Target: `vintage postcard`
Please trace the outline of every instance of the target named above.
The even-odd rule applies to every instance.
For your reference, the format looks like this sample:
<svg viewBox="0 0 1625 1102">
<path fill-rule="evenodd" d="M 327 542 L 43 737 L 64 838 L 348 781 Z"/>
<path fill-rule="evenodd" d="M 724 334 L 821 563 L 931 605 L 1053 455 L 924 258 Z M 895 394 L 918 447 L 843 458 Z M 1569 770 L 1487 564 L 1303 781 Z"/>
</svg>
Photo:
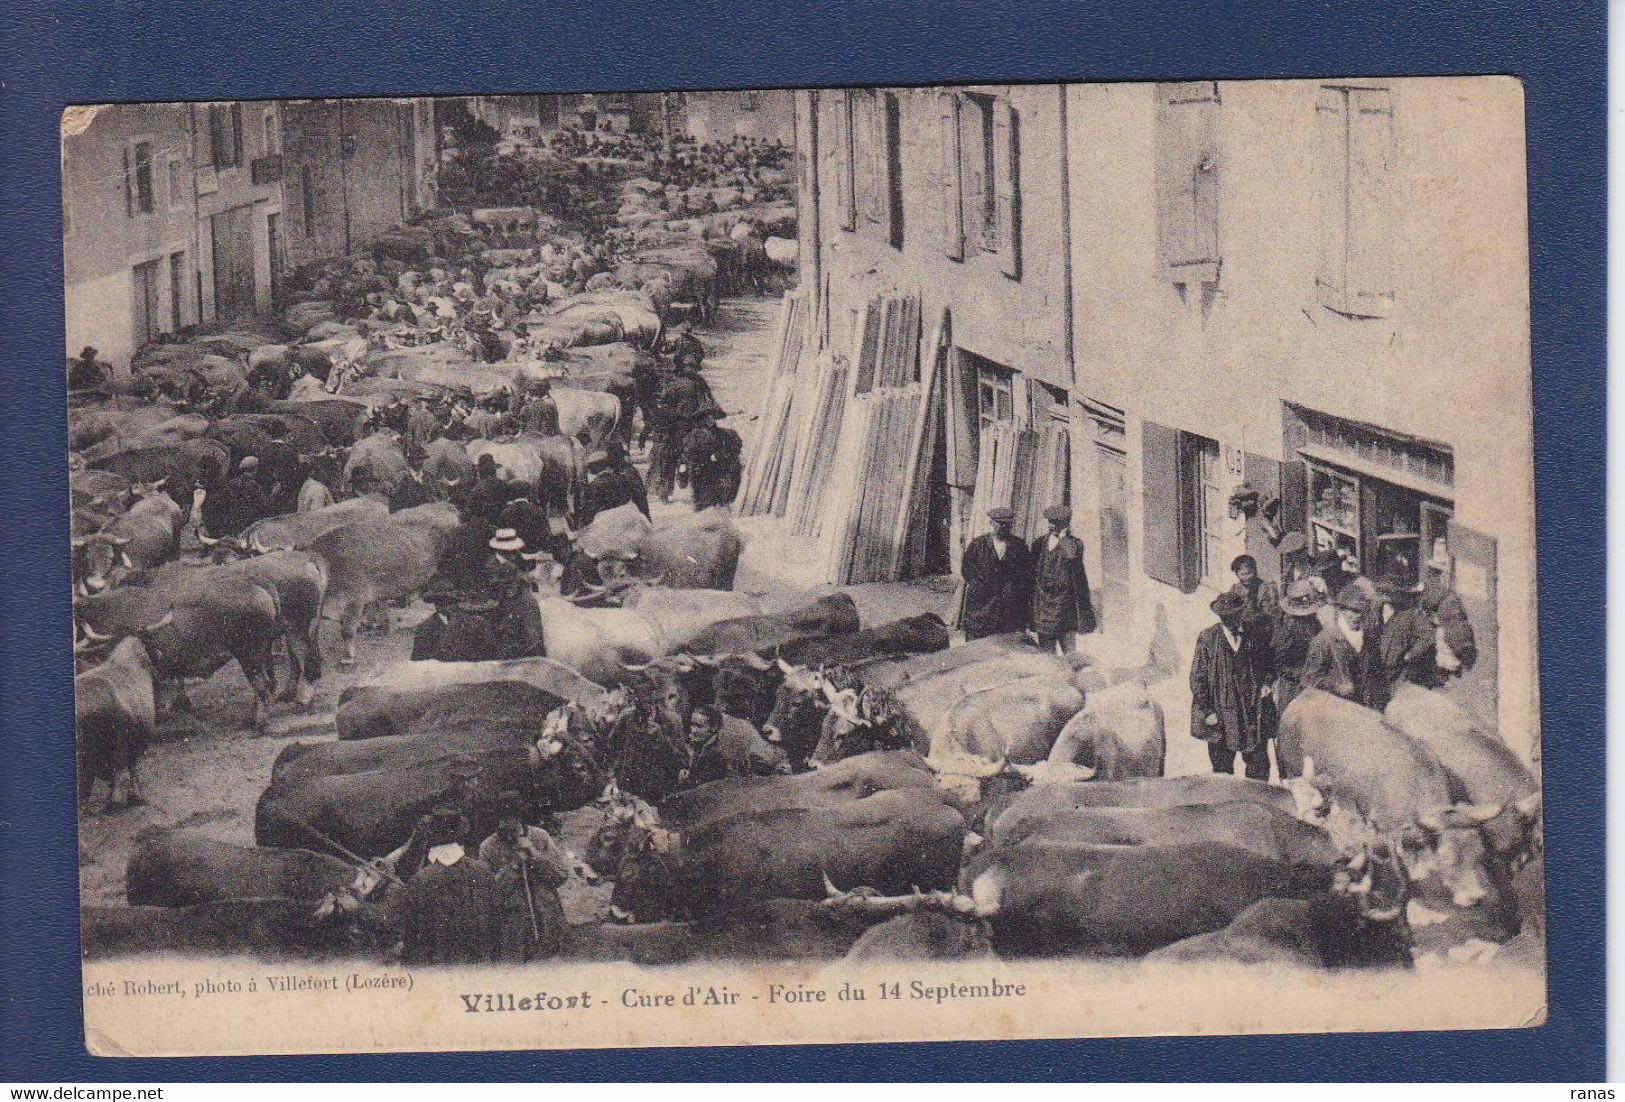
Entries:
<svg viewBox="0 0 1625 1102">
<path fill-rule="evenodd" d="M 61 132 L 85 1034 L 94 1054 L 193 1055 L 1510 1028 L 1544 1022 L 1546 994 L 1523 89 L 1511 78 L 1314 79 L 125 104 L 68 108 Z"/>
</svg>

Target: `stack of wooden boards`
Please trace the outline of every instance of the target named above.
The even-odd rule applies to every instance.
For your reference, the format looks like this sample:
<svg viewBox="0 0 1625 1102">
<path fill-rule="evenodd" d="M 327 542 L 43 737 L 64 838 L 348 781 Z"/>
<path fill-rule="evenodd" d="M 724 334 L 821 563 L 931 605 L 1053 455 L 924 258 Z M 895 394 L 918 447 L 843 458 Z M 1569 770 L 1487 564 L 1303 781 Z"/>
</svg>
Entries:
<svg viewBox="0 0 1625 1102">
<path fill-rule="evenodd" d="M 781 316 L 779 348 L 763 409 L 761 438 L 750 457 L 739 500 L 739 514 L 784 516 L 792 534 L 816 540 L 815 554 L 824 581 L 839 584 L 896 580 L 924 573 L 931 459 L 942 431 L 942 363 L 947 339 L 942 325 L 936 328 L 922 368 L 920 300 L 911 294 L 873 298 L 859 312 L 850 355 L 826 352 L 810 355 L 798 349 L 805 334 L 805 303 L 789 294 Z"/>
</svg>

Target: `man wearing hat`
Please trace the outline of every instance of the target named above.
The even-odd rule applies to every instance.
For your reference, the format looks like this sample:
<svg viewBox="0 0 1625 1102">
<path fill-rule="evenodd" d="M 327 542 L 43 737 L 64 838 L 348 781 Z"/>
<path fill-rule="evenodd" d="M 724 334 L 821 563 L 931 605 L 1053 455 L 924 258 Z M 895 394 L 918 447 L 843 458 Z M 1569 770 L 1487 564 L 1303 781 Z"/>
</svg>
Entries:
<svg viewBox="0 0 1625 1102">
<path fill-rule="evenodd" d="M 588 456 L 585 464 L 587 481 L 581 495 L 576 527 L 584 528 L 600 513 L 628 503 L 632 504 L 648 519 L 650 515 L 646 491 L 642 480 L 628 458 L 624 445 L 611 440 L 604 449 Z"/>
<path fill-rule="evenodd" d="M 494 873 L 501 901 L 497 940 L 497 959 L 518 963 L 554 955 L 558 950 L 565 919 L 557 888 L 568 880 L 572 869 L 568 853 L 542 827 L 525 824 L 525 804 L 517 791 L 503 792 L 497 829 L 479 845 L 478 859 Z"/>
<path fill-rule="evenodd" d="M 1233 774 L 1236 754 L 1241 754 L 1247 778 L 1268 781 L 1270 770 L 1268 743 L 1275 733 L 1276 712 L 1273 699 L 1273 657 L 1263 624 L 1248 617 L 1248 601 L 1235 588 L 1218 596 L 1210 605 L 1219 622 L 1204 629 L 1197 638 L 1190 673 L 1192 697 L 1191 736 L 1207 741 L 1213 773 Z"/>
<path fill-rule="evenodd" d="M 454 809 L 438 809 L 420 821 L 419 830 L 427 845 L 427 858 L 402 891 L 398 908 L 402 933 L 402 962 L 408 966 L 487 963 L 497 960 L 500 897 L 496 879 L 485 865 L 465 851 L 466 819 Z"/>
<path fill-rule="evenodd" d="M 1310 643 L 1301 674 L 1301 682 L 1304 688 L 1316 688 L 1364 705 L 1370 698 L 1368 683 L 1369 667 L 1363 655 L 1367 644 L 1364 627 L 1368 604 L 1357 587 L 1348 585 L 1338 593 L 1335 604 L 1336 619 L 1321 630 Z"/>
<path fill-rule="evenodd" d="M 466 595 L 443 576 L 436 576 L 421 594 L 436 610 L 415 629 L 411 657 L 413 661 L 431 660 L 448 661 L 485 661 L 497 657 L 502 645 L 484 614 L 464 604 Z"/>
<path fill-rule="evenodd" d="M 1034 587 L 1030 625 L 1038 637 L 1039 648 L 1048 653 L 1070 649 L 1072 634 L 1093 632 L 1097 625 L 1083 559 L 1082 543 L 1068 531 L 1072 513 L 1069 506 L 1055 505 L 1045 510 L 1044 517 L 1051 527 L 1035 548 Z"/>
<path fill-rule="evenodd" d="M 1279 615 L 1270 640 L 1276 677 L 1275 699 L 1278 710 L 1283 711 L 1302 690 L 1302 673 L 1310 645 L 1322 628 L 1318 613 L 1325 607 L 1324 597 L 1309 579 L 1300 578 L 1289 583 L 1286 595 L 1280 600 Z"/>
<path fill-rule="evenodd" d="M 994 530 L 974 538 L 965 548 L 961 565 L 964 587 L 959 625 L 968 641 L 992 635 L 1021 631 L 1026 625 L 1032 579 L 1031 553 L 1025 542 L 1013 534 L 1014 509 L 1002 506 L 987 511 Z"/>
<path fill-rule="evenodd" d="M 543 627 L 529 576 L 531 563 L 525 558 L 526 544 L 513 528 L 499 528 L 488 544 L 493 554 L 486 571 L 485 594 L 492 607 L 485 613 L 497 641 L 497 653 L 489 657 L 500 659 L 540 656 L 544 653 Z"/>
<path fill-rule="evenodd" d="M 1436 687 L 1440 682 L 1436 653 L 1435 628 L 1431 617 L 1420 605 L 1421 586 L 1413 582 L 1403 569 L 1395 566 L 1378 578 L 1380 630 L 1375 653 L 1377 676 L 1374 680 L 1372 706 L 1386 707 L 1394 687 L 1402 678 L 1424 687 Z"/>
<path fill-rule="evenodd" d="M 1248 601 L 1248 618 L 1261 620 L 1271 625 L 1279 614 L 1280 594 L 1279 588 L 1274 582 L 1266 581 L 1260 576 L 1256 559 L 1252 555 L 1245 554 L 1235 557 L 1231 564 L 1231 571 L 1236 580 L 1234 588 Z"/>
<path fill-rule="evenodd" d="M 99 353 L 97 349 L 87 345 L 81 352 L 78 358 L 70 361 L 67 387 L 71 390 L 87 389 L 103 386 L 111 377 L 111 365 L 98 360 Z"/>
<path fill-rule="evenodd" d="M 255 456 L 247 455 L 239 462 L 237 472 L 221 486 L 205 495 L 201 510 L 203 526 L 212 537 L 238 536 L 245 528 L 269 514 L 269 504 L 265 491 L 258 480 L 259 462 Z"/>
<path fill-rule="evenodd" d="M 544 437 L 560 435 L 559 413 L 556 401 L 551 393 L 551 380 L 541 379 L 531 385 L 529 397 L 522 409 L 520 419 L 525 432 Z"/>
<path fill-rule="evenodd" d="M 727 414 L 713 403 L 698 413 L 695 424 L 685 439 L 683 461 L 688 470 L 696 511 L 731 503 L 738 491 L 742 475 L 741 456 L 743 444 L 739 434 L 720 423 Z"/>
</svg>

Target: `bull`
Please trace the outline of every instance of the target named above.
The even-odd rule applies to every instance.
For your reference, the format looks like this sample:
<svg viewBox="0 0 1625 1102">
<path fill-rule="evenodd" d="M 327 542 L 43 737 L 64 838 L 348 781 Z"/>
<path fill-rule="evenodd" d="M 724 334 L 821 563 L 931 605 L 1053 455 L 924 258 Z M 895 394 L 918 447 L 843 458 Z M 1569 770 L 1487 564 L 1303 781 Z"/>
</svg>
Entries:
<svg viewBox="0 0 1625 1102">
<path fill-rule="evenodd" d="M 1166 735 L 1163 711 L 1149 696 L 1144 682 L 1135 678 L 1090 695 L 1082 709 L 1069 719 L 1056 738 L 1051 757 L 1092 767 L 1098 782 L 1163 776 L 1166 752 Z"/>
<path fill-rule="evenodd" d="M 130 481 L 161 485 L 189 520 L 196 490 L 201 489 L 207 492 L 223 483 L 230 472 L 230 455 L 225 446 L 214 440 L 198 438 L 172 444 L 130 449 L 90 462 L 92 467 L 122 476 Z"/>
<path fill-rule="evenodd" d="M 270 895 L 314 904 L 352 884 L 357 870 L 346 861 L 305 849 L 278 849 L 242 846 L 223 842 L 195 830 L 150 830 L 137 836 L 125 876 L 126 901 L 132 906 L 184 907 L 217 901 Z"/>
<path fill-rule="evenodd" d="M 390 492 L 411 471 L 398 434 L 388 431 L 379 431 L 363 437 L 351 447 L 341 474 L 341 492 Z"/>
<path fill-rule="evenodd" d="M 635 561 L 638 575 L 670 588 L 732 590 L 743 542 L 727 513 L 720 507 L 688 514 L 656 529 L 629 503 L 600 513 L 577 537 L 578 550 L 596 560 L 607 557 Z"/>
<path fill-rule="evenodd" d="M 435 503 L 399 511 L 380 518 L 353 521 L 332 529 L 310 541 L 306 548 L 327 563 L 329 580 L 324 616 L 338 621 L 344 649 L 340 661 L 344 665 L 354 664 L 356 651 L 356 634 L 368 606 L 413 594 L 433 577 L 459 523 L 455 509 L 446 503 Z"/>
<path fill-rule="evenodd" d="M 1399 916 L 1389 919 L 1374 917 L 1362 910 L 1358 898 L 1326 894 L 1303 899 L 1265 898 L 1245 908 L 1223 929 L 1190 937 L 1151 952 L 1146 960 L 1186 963 L 1200 961 L 1233 961 L 1251 964 L 1289 965 L 1307 968 L 1410 967 L 1412 943 L 1409 926 Z"/>
<path fill-rule="evenodd" d="M 127 512 L 111 521 L 95 533 L 73 539 L 76 572 L 79 578 L 79 592 L 86 595 L 100 591 L 117 582 L 128 572 L 156 567 L 175 555 L 183 522 L 182 511 L 170 496 L 158 492 L 154 491 L 138 500 Z"/>
<path fill-rule="evenodd" d="M 1319 690 L 1307 690 L 1291 703 L 1281 717 L 1276 755 L 1285 777 L 1306 776 L 1334 802 L 1358 811 L 1379 833 L 1397 838 L 1413 878 L 1420 881 L 1437 875 L 1455 908 L 1479 908 L 1496 923 L 1508 900 L 1492 869 L 1486 865 L 1487 852 L 1480 826 L 1503 811 L 1503 804 L 1458 800 L 1449 774 L 1429 747 L 1390 724 L 1374 711 Z"/>
<path fill-rule="evenodd" d="M 341 398 L 325 397 L 315 401 L 271 401 L 266 407 L 269 412 L 309 420 L 320 429 L 325 440 L 332 446 L 347 448 L 355 444 L 364 431 L 363 427 L 369 411 L 368 404 Z"/>
<path fill-rule="evenodd" d="M 259 553 L 287 549 L 305 549 L 316 539 L 332 530 L 357 521 L 378 519 L 389 515 L 388 503 L 381 495 L 366 494 L 314 510 L 265 518 L 250 525 L 237 537 L 243 547 Z"/>
<path fill-rule="evenodd" d="M 275 683 L 272 648 L 284 632 L 280 605 L 275 589 L 230 566 L 192 569 L 183 575 L 161 573 L 145 585 L 132 577 L 118 588 L 76 601 L 76 612 L 87 643 L 102 644 L 133 635 L 144 644 L 157 675 L 174 679 L 207 678 L 234 659 L 254 690 L 253 726 L 263 731 Z M 175 702 L 185 705 L 184 693 Z"/>
<path fill-rule="evenodd" d="M 98 778 L 108 784 L 107 810 L 115 807 L 119 777 L 125 777 L 125 801 L 131 805 L 142 801 L 135 766 L 156 733 L 154 667 L 146 648 L 137 638 L 125 638 L 117 644 L 104 662 L 75 676 L 75 704 L 78 769 L 78 793 L 81 801 L 88 799 Z"/>
<path fill-rule="evenodd" d="M 481 683 L 436 686 L 425 688 L 362 687 L 344 690 L 334 719 L 339 740 L 370 739 L 433 730 L 441 710 L 447 707 L 470 705 L 491 714 L 516 712 L 542 716 L 565 701 L 559 697 L 520 681 L 493 681 Z"/>
</svg>

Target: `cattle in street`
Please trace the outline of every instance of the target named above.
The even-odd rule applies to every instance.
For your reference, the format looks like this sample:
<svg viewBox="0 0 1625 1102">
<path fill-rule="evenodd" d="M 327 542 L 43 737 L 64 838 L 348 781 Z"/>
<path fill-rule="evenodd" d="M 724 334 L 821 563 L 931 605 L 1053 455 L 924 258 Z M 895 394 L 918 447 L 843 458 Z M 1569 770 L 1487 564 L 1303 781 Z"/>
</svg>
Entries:
<svg viewBox="0 0 1625 1102">
<path fill-rule="evenodd" d="M 143 644 L 135 638 L 125 638 L 115 646 L 104 662 L 75 676 L 75 710 L 79 800 L 88 800 L 98 779 L 108 785 L 107 808 L 115 806 L 120 776 L 125 780 L 125 801 L 132 805 L 141 799 L 135 766 L 156 733 L 154 666 Z"/>
<path fill-rule="evenodd" d="M 1451 904 L 1459 908 L 1483 907 L 1486 914 L 1499 912 L 1506 902 L 1486 864 L 1487 850 L 1480 827 L 1503 810 L 1503 803 L 1476 803 L 1456 798 L 1452 779 L 1431 749 L 1387 722 L 1376 711 L 1312 688 L 1296 698 L 1281 716 L 1277 752 L 1282 771 L 1288 777 L 1304 776 L 1308 762 L 1313 762 L 1312 783 L 1336 803 L 1360 812 L 1378 833 L 1398 837 L 1415 880 L 1436 876 L 1448 889 Z"/>
<path fill-rule="evenodd" d="M 274 687 L 273 644 L 285 632 L 276 590 L 231 565 L 194 568 L 183 574 L 161 571 L 150 582 L 131 576 L 120 587 L 76 601 L 75 612 L 86 641 L 99 644 L 134 636 L 144 644 L 158 677 L 180 680 L 209 677 L 234 659 L 254 690 L 253 726 L 263 730 L 268 720 L 268 707 Z"/>
<path fill-rule="evenodd" d="M 119 581 L 126 573 L 156 567 L 175 555 L 183 522 L 182 509 L 167 495 L 153 491 L 137 501 L 125 513 L 113 519 L 95 533 L 72 540 L 75 551 L 75 569 L 81 593 L 97 592 Z"/>
<path fill-rule="evenodd" d="M 458 691 L 471 687 L 506 682 L 517 682 L 561 700 L 580 705 L 596 702 L 606 694 L 603 686 L 581 676 L 579 672 L 547 658 L 531 657 L 477 662 L 406 661 L 385 668 L 371 680 L 348 688 L 340 696 L 341 707 L 355 705 L 354 734 L 341 728 L 340 737 L 374 737 L 363 732 L 383 733 L 377 725 L 393 721 L 372 719 L 376 712 L 394 712 L 404 718 L 410 716 L 414 709 L 455 696 Z"/>
<path fill-rule="evenodd" d="M 882 658 L 931 653 L 947 649 L 950 638 L 949 631 L 941 618 L 931 612 L 900 619 L 859 631 L 791 641 L 777 648 L 777 658 L 792 665 L 810 667 L 866 663 Z"/>
<path fill-rule="evenodd" d="M 424 457 L 419 467 L 425 484 L 438 498 L 448 498 L 460 486 L 473 484 L 475 476 L 475 462 L 463 443 L 446 437 L 436 437 L 424 446 Z"/>
<path fill-rule="evenodd" d="M 80 915 L 81 950 L 86 959 L 120 958 L 144 954 L 194 954 L 227 955 L 251 954 L 262 959 L 304 959 L 353 954 L 358 948 L 377 949 L 355 925 L 341 919 L 318 920 L 309 901 L 277 898 L 235 898 L 178 908 L 145 906 L 81 906 Z"/>
<path fill-rule="evenodd" d="M 1005 846 L 976 856 L 962 877 L 977 914 L 990 920 L 999 955 L 1139 955 L 1186 938 L 1222 929 L 1246 908 L 1265 898 L 1302 898 L 1332 890 L 1332 872 L 1271 859 L 1219 842 L 1127 846 L 1098 844 L 1051 835 L 1040 843 Z"/>
<path fill-rule="evenodd" d="M 224 483 L 230 471 L 230 454 L 225 446 L 214 440 L 198 438 L 176 443 L 125 450 L 89 463 L 96 469 L 111 472 L 137 483 L 160 484 L 189 519 L 196 489 L 210 490 Z"/>
<path fill-rule="evenodd" d="M 367 607 L 413 594 L 434 576 L 450 539 L 459 523 L 455 508 L 446 503 L 433 503 L 396 512 L 380 518 L 354 521 L 333 529 L 310 541 L 307 549 L 327 562 L 329 579 L 324 617 L 338 621 L 344 650 L 340 662 L 347 665 L 355 661 L 356 634 Z"/>
<path fill-rule="evenodd" d="M 533 499 L 557 515 L 562 515 L 574 507 L 583 477 L 584 457 L 579 445 L 566 436 L 542 436 L 523 434 L 509 441 L 473 440 L 464 445 L 467 455 L 475 463 L 484 455 L 490 455 L 506 478 L 529 486 Z"/>
<path fill-rule="evenodd" d="M 1012 845 L 1044 844 L 1047 840 L 1105 845 L 1141 846 L 1217 842 L 1287 864 L 1333 868 L 1342 855 L 1326 831 L 1287 812 L 1251 800 L 1154 808 L 1099 807 L 1040 814 L 1014 809 L 1000 817 L 983 844 L 990 849 Z"/>
<path fill-rule="evenodd" d="M 1224 961 L 1252 964 L 1290 965 L 1304 968 L 1411 967 L 1411 939 L 1409 929 L 1402 919 L 1380 920 L 1363 913 L 1357 899 L 1327 894 L 1303 899 L 1264 898 L 1242 910 L 1224 929 L 1180 940 L 1150 953 L 1146 960 L 1175 962 Z"/>
<path fill-rule="evenodd" d="M 341 398 L 325 397 L 314 401 L 271 401 L 266 406 L 268 412 L 310 420 L 318 426 L 327 442 L 332 446 L 346 448 L 354 445 L 364 432 L 364 423 L 370 410 L 366 403 Z"/>
<path fill-rule="evenodd" d="M 608 686 L 623 684 L 635 675 L 635 671 L 666 652 L 665 641 L 656 625 L 634 610 L 611 608 L 580 608 L 568 600 L 548 593 L 538 593 L 536 599 L 542 623 L 546 656 L 576 671 L 589 680 Z"/>
<path fill-rule="evenodd" d="M 596 445 L 602 443 L 613 435 L 622 416 L 621 404 L 615 395 L 601 391 L 584 389 L 556 383 L 551 392 L 559 414 L 559 427 L 562 435 L 572 438 L 584 438 Z"/>
<path fill-rule="evenodd" d="M 1192 805 L 1254 802 L 1279 814 L 1300 817 L 1305 813 L 1293 791 L 1271 784 L 1228 775 L 1196 774 L 1188 776 L 1110 782 L 1102 781 L 1038 785 L 989 801 L 982 809 L 974 824 L 985 836 L 1002 831 L 1005 816 L 1011 817 L 1012 826 L 1023 821 L 1043 821 L 1090 808 L 1175 808 Z"/>
<path fill-rule="evenodd" d="M 1082 709 L 1066 723 L 1055 740 L 1052 758 L 1093 767 L 1095 781 L 1109 781 L 1163 776 L 1166 751 L 1166 733 L 1162 708 L 1150 698 L 1144 681 L 1133 679 L 1089 695 Z"/>
<path fill-rule="evenodd" d="M 655 527 L 630 503 L 599 513 L 577 537 L 577 548 L 593 559 L 610 557 L 633 561 L 636 575 L 655 584 L 678 589 L 732 589 L 743 542 L 726 511 L 719 507 L 685 515 Z"/>
<path fill-rule="evenodd" d="M 847 593 L 837 593 L 821 597 L 809 604 L 781 612 L 753 614 L 723 619 L 698 632 L 678 649 L 692 655 L 733 655 L 751 652 L 765 653 L 804 638 L 853 633 L 859 631 L 860 623 L 855 604 Z"/>
<path fill-rule="evenodd" d="M 360 493 L 379 491 L 387 494 L 409 473 L 410 468 L 398 434 L 386 430 L 370 434 L 357 441 L 350 449 L 341 475 L 341 491 L 354 491 Z"/>
<path fill-rule="evenodd" d="M 196 830 L 151 830 L 137 836 L 125 877 L 126 901 L 132 906 L 186 907 L 220 900 L 272 896 L 315 903 L 331 892 L 342 890 L 356 878 L 356 868 L 344 860 L 305 849 L 252 847 L 223 842 Z"/>
<path fill-rule="evenodd" d="M 1051 676 L 1026 677 L 962 696 L 932 729 L 911 730 L 912 745 L 930 760 L 943 760 L 966 755 L 997 762 L 1030 765 L 1049 760 L 1057 748 L 1057 736 L 1084 706 L 1084 694 L 1066 680 Z M 827 724 L 815 760 L 826 760 L 825 754 L 840 754 L 840 742 L 851 720 L 837 715 L 838 723 Z M 922 690 L 911 686 L 910 698 L 918 696 Z"/>
<path fill-rule="evenodd" d="M 615 888 L 615 905 L 640 917 L 722 917 L 739 904 L 769 899 L 815 899 L 823 897 L 827 881 L 899 892 L 915 887 L 950 888 L 958 873 L 965 826 L 961 814 L 942 801 L 932 788 L 885 789 L 849 801 L 814 806 L 749 808 L 676 833 L 662 826 L 629 844 Z M 774 778 L 758 788 L 793 782 L 794 778 Z M 765 803 L 779 804 L 768 791 Z"/>
<path fill-rule="evenodd" d="M 494 715 L 516 712 L 536 716 L 545 715 L 564 701 L 560 697 L 520 681 L 492 681 L 480 683 L 445 685 L 421 688 L 365 687 L 343 690 L 335 717 L 335 725 L 340 740 L 371 739 L 433 730 L 442 710 L 448 707 L 472 706 Z"/>
<path fill-rule="evenodd" d="M 334 501 L 331 490 L 325 483 L 314 477 L 307 477 L 300 487 L 296 500 L 296 512 L 301 514 L 315 512 L 333 505 Z"/>
<path fill-rule="evenodd" d="M 243 547 L 259 553 L 288 549 L 305 549 L 315 540 L 329 531 L 357 521 L 381 519 L 389 514 L 388 503 L 382 495 L 366 494 L 337 502 L 324 508 L 265 518 L 247 527 L 237 538 Z"/>
<path fill-rule="evenodd" d="M 333 445 L 322 428 L 312 417 L 285 412 L 273 412 L 254 414 L 239 414 L 231 419 L 235 422 L 259 428 L 272 438 L 287 441 L 302 457 L 322 454 Z"/>
</svg>

